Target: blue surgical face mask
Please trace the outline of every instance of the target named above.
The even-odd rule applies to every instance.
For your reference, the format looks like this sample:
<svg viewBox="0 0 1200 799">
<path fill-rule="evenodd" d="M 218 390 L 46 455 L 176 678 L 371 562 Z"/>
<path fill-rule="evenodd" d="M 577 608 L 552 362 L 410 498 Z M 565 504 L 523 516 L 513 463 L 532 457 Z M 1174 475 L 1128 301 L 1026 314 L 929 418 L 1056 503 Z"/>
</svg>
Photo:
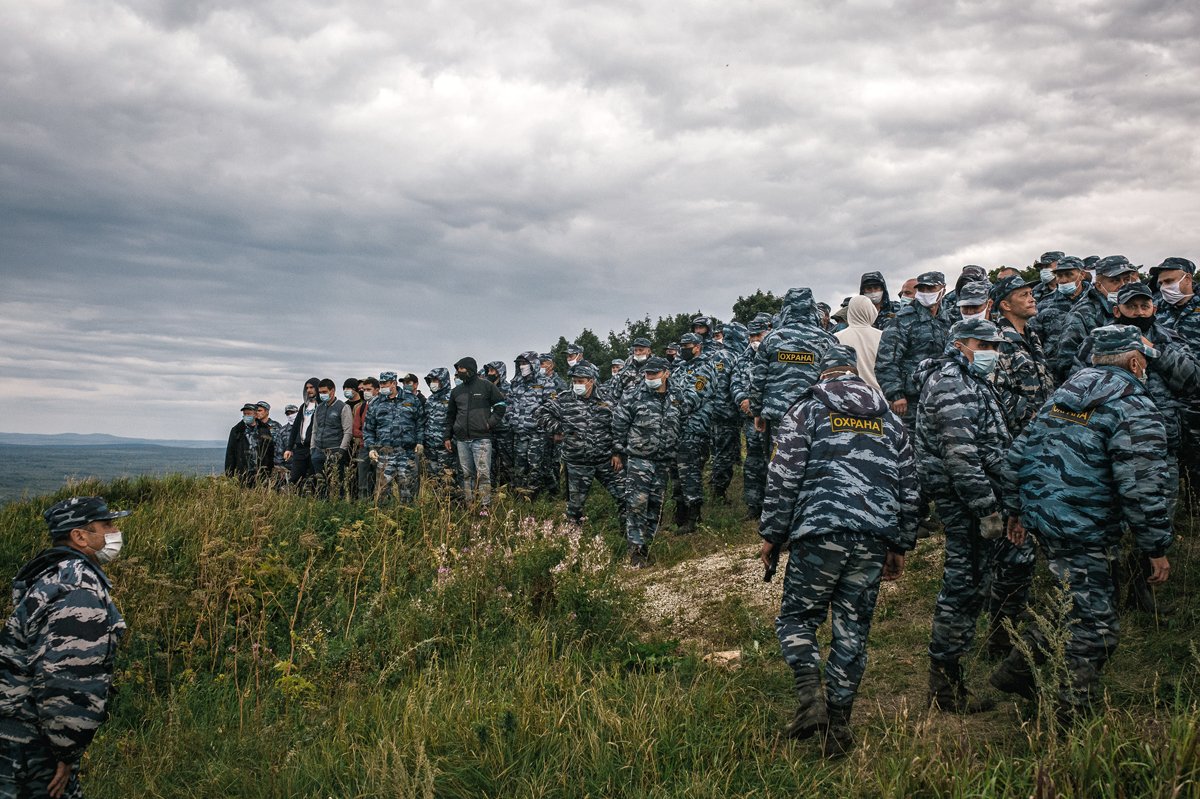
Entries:
<svg viewBox="0 0 1200 799">
<path fill-rule="evenodd" d="M 342 392 L 345 399 L 352 399 L 354 394 L 353 390 L 346 389 Z"/>
<path fill-rule="evenodd" d="M 912 304 L 914 300 L 912 297 L 904 296 L 900 296 L 899 302 L 902 307 L 906 307 Z"/>
<path fill-rule="evenodd" d="M 991 350 L 975 350 L 971 366 L 971 370 L 981 377 L 987 377 L 992 374 L 998 362 L 999 352 Z"/>
<path fill-rule="evenodd" d="M 243 423 L 248 425 L 253 423 L 256 418 L 252 415 L 244 414 L 242 419 Z"/>
<path fill-rule="evenodd" d="M 1059 284 L 1056 291 L 1066 296 L 1073 296 L 1076 292 L 1078 288 L 1076 284 L 1072 283 L 1068 283 L 1064 284 Z"/>
<path fill-rule="evenodd" d="M 389 386 L 381 386 L 379 390 L 379 395 L 386 398 L 390 396 L 393 390 L 393 388 Z"/>
<path fill-rule="evenodd" d="M 328 402 L 330 398 L 330 394 L 326 392 L 321 392 L 319 395 L 321 403 Z"/>
<path fill-rule="evenodd" d="M 646 385 L 652 390 L 656 390 L 662 386 L 663 380 L 662 378 L 657 378 L 653 379 L 647 378 L 645 381 Z"/>
<path fill-rule="evenodd" d="M 1043 283 L 1049 283 L 1053 282 L 1055 275 L 1054 271 L 1049 268 L 1044 268 L 1040 270 L 1040 278 Z"/>
</svg>

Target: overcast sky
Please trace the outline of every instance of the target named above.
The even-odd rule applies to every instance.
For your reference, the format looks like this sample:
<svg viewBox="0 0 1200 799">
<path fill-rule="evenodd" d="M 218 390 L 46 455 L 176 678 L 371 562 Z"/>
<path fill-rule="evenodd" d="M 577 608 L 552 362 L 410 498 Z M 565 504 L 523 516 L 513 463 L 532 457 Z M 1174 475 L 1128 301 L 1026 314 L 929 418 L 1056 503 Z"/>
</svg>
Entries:
<svg viewBox="0 0 1200 799">
<path fill-rule="evenodd" d="M 856 288 L 861 271 L 881 268 L 894 284 L 927 269 L 943 269 L 952 281 L 964 263 L 1028 265 L 1043 251 L 1126 256 L 1149 266 L 1172 254 L 1198 259 L 1200 74 L 1199 15 L 1194 2 L 621 2 L 285 2 L 33 0 L 5 5 L 0 47 L 0 376 L 11 409 L 0 428 L 17 432 L 97 432 L 161 438 L 224 438 L 243 400 L 293 401 L 310 374 L 341 380 L 389 368 L 421 374 L 465 355 L 506 361 L 589 327 L 602 336 L 628 319 L 701 309 L 726 319 L 737 295 L 804 285 L 832 304 Z"/>
</svg>

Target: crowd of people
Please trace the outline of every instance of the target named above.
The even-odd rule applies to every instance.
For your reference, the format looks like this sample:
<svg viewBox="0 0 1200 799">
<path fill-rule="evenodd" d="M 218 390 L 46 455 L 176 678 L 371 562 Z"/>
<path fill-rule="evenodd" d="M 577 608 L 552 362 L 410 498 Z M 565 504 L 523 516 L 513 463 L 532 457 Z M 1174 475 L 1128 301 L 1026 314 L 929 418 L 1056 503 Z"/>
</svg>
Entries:
<svg viewBox="0 0 1200 799">
<path fill-rule="evenodd" d="M 549 353 L 521 352 L 510 380 L 504 363 L 464 359 L 424 376 L 390 372 L 342 383 L 312 377 L 278 423 L 268 402 L 246 403 L 229 437 L 225 471 L 251 485 L 379 502 L 413 502 L 424 479 L 479 513 L 486 513 L 496 483 L 526 498 L 563 495 L 567 520 L 583 525 L 585 501 L 596 482 L 616 501 L 631 566 L 645 567 L 672 486 L 675 531 L 695 532 L 706 500 L 725 503 L 739 462 L 746 518 L 757 523 L 766 579 L 788 549 L 777 631 L 785 660 L 793 671 L 798 706 L 785 733 L 798 740 L 818 735 L 826 756 L 843 756 L 855 744 L 849 721 L 867 658 L 867 641 L 881 581 L 899 578 L 918 538 L 944 532 L 944 565 L 928 649 L 930 706 L 947 713 L 988 711 L 996 702 L 967 688 L 963 665 L 981 615 L 988 615 L 985 651 L 998 662 L 988 681 L 999 692 L 1036 699 L 1035 669 L 1051 652 L 1043 628 L 1027 621 L 1038 550 L 1069 601 L 1066 671 L 1054 698 L 1057 717 L 1066 725 L 1095 705 L 1101 671 L 1118 643 L 1120 610 L 1155 608 L 1154 588 L 1169 579 L 1175 505 L 1194 501 L 1200 458 L 1200 300 L 1193 291 L 1194 263 L 1169 257 L 1146 273 L 1123 256 L 1081 259 L 1050 251 L 1035 262 L 1037 278 L 1028 282 L 1018 270 L 965 266 L 951 288 L 940 271 L 919 273 L 891 297 L 882 273 L 870 271 L 835 313 L 802 287 L 788 290 L 777 313 L 762 313 L 744 324 L 697 316 L 681 339 L 656 355 L 649 339 L 634 338 L 626 357 L 598 367 L 571 345 L 565 381 Z M 24 567 L 15 584 L 16 607 L 0 637 L 0 744 L 0 787 L 18 771 L 58 795 L 75 795 L 78 758 L 103 717 L 116 642 L 125 628 L 100 565 L 119 555 L 123 539 L 103 498 L 77 496 L 46 510 L 52 546 Z M 832 641 L 823 669 L 815 632 L 831 612 Z"/>
</svg>

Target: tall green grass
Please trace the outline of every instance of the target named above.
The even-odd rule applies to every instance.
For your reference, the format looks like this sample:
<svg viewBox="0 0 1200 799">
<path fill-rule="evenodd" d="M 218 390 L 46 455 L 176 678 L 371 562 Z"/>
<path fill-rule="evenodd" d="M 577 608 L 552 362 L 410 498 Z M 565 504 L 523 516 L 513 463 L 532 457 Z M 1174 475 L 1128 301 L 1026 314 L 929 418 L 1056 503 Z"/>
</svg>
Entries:
<svg viewBox="0 0 1200 799">
<path fill-rule="evenodd" d="M 94 797 L 454 797 L 981 796 L 1200 797 L 1196 562 L 1190 540 L 1177 549 L 1162 618 L 1125 617 L 1122 646 L 1105 672 L 1111 701 L 1097 717 L 1062 735 L 1029 709 L 1006 702 L 998 712 L 966 720 L 926 713 L 922 705 L 927 632 L 936 585 L 938 541 L 923 542 L 901 591 L 883 596 L 855 724 L 861 745 L 845 762 L 825 763 L 811 743 L 792 744 L 776 735 L 792 711 L 789 675 L 771 642 L 770 614 L 739 608 L 727 634 L 747 649 L 738 669 L 707 666 L 694 648 L 671 640 L 639 616 L 638 597 L 625 582 L 621 540 L 608 499 L 590 502 L 592 521 L 582 533 L 560 524 L 561 505 L 513 503 L 502 495 L 484 519 L 429 495 L 413 508 L 329 502 L 243 489 L 224 479 L 165 478 L 76 486 L 71 493 L 99 493 L 136 514 L 124 521 L 127 549 L 110 570 L 131 631 L 121 651 L 112 715 L 84 760 L 84 787 Z M 737 508 L 714 507 L 702 534 L 685 540 L 664 536 L 655 546 L 661 564 L 672 564 L 732 543 L 754 548 L 756 535 L 738 522 Z M 0 565 L 9 576 L 45 542 L 41 516 L 49 498 L 0 508 Z M 990 663 L 972 663 L 972 680 L 980 683 Z"/>
</svg>

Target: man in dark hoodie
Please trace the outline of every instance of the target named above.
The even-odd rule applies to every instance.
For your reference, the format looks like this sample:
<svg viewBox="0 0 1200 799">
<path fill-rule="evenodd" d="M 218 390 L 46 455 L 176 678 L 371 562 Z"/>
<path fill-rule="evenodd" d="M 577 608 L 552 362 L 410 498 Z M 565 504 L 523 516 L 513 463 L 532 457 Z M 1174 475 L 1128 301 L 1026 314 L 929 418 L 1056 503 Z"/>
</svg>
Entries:
<svg viewBox="0 0 1200 799">
<path fill-rule="evenodd" d="M 122 549 L 123 537 L 112 521 L 129 515 L 129 511 L 111 511 L 102 497 L 74 497 L 55 504 L 44 513 L 52 544 L 22 568 L 13 583 L 13 609 L 0 636 L 0 796 L 82 797 L 77 775 L 80 759 L 106 716 L 117 647 L 125 632 L 125 623 L 111 596 L 112 586 L 100 565 L 114 559 Z"/>
<path fill-rule="evenodd" d="M 1143 384 L 1157 354 L 1135 326 L 1110 324 L 1093 330 L 1092 365 L 1072 375 L 1050 398 L 1008 454 L 1010 510 L 1019 513 L 1020 526 L 1011 528 L 1009 536 L 1018 540 L 1028 531 L 1035 534 L 1046 553 L 1051 574 L 1063 584 L 1071 599 L 1066 653 L 1068 672 L 1059 693 L 1058 718 L 1065 723 L 1088 710 L 1099 692 L 1099 674 L 1117 645 L 1119 630 L 1109 558 L 1127 528 L 1133 533 L 1138 548 L 1150 561 L 1149 584 L 1158 586 L 1166 581 L 1171 567 L 1166 555 L 1173 538 L 1164 478 L 1169 472 L 1164 455 L 1167 445 L 1162 416 Z M 1036 696 L 1031 669 L 1020 649 L 1014 649 L 989 679 L 996 688 L 1032 699 Z M 1047 644 L 1035 625 L 1025 632 L 1036 660 L 1044 659 Z"/>
<path fill-rule="evenodd" d="M 878 315 L 872 326 L 881 331 L 891 324 L 900 308 L 900 304 L 890 299 L 885 278 L 881 271 L 865 272 L 860 279 L 859 293 L 872 301 L 878 311 Z"/>
<path fill-rule="evenodd" d="M 455 364 L 456 377 L 461 381 L 451 392 L 446 417 L 446 436 L 443 443 L 445 451 L 450 452 L 456 446 L 463 483 L 464 498 L 469 505 L 477 500 L 484 509 L 490 504 L 491 488 L 491 434 L 504 416 L 506 405 L 505 396 L 495 384 L 479 378 L 477 360 L 466 356 Z"/>
<path fill-rule="evenodd" d="M 843 756 L 854 744 L 849 728 L 851 711 L 866 664 L 867 640 L 881 580 L 896 579 L 903 570 L 904 554 L 915 546 L 919 496 L 913 450 L 906 428 L 881 395 L 858 376 L 855 350 L 839 343 L 825 351 L 820 379 L 785 415 L 776 437 L 759 531 L 763 539 L 760 554 L 769 570 L 777 561 L 781 548 L 790 542 L 782 605 L 776 627 L 786 663 L 792 668 L 800 706 L 786 732 L 789 737 L 806 738 L 820 731 L 826 756 Z M 815 633 L 833 610 L 831 651 L 825 668 L 825 690 L 822 696 L 819 651 Z"/>
<path fill-rule="evenodd" d="M 300 486 L 303 481 L 315 475 L 311 456 L 313 436 L 315 428 L 314 420 L 317 404 L 319 378 L 311 377 L 304 384 L 300 409 L 293 424 L 286 450 L 283 458 L 290 464 L 291 470 L 288 481 L 291 485 Z"/>
</svg>

